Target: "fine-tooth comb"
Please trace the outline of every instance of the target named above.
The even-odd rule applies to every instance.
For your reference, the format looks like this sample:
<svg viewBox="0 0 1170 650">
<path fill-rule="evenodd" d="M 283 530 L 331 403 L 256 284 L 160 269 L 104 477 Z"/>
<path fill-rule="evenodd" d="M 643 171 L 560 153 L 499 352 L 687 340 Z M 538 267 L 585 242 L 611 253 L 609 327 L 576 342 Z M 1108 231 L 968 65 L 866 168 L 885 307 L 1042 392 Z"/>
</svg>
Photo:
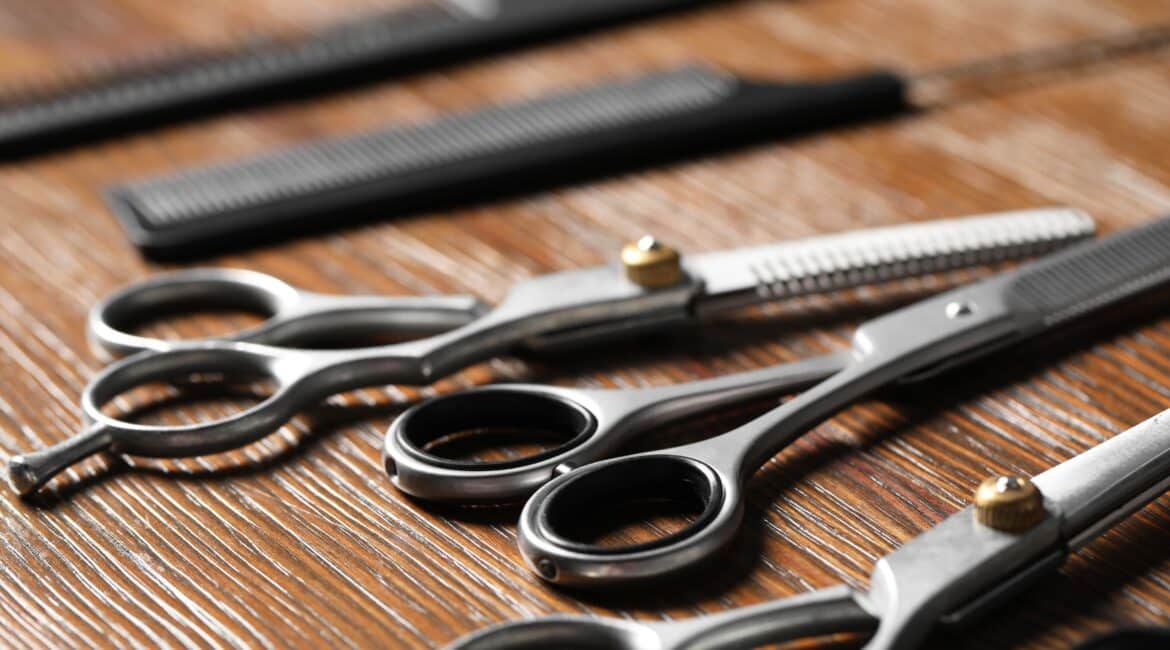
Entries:
<svg viewBox="0 0 1170 650">
<path fill-rule="evenodd" d="M 134 242 L 148 254 L 159 256 L 193 256 L 218 247 L 241 245 L 317 228 L 328 228 L 364 216 L 436 208 L 475 198 L 504 195 L 561 181 L 763 139 L 818 130 L 970 98 L 967 91 L 989 93 L 1060 72 L 1156 50 L 1170 41 L 1170 26 L 1161 26 L 1097 40 L 912 75 L 880 70 L 822 81 L 797 82 L 752 81 L 716 70 L 694 66 L 562 92 L 536 99 L 454 114 L 421 124 L 315 142 L 253 158 L 126 184 L 107 190 L 108 202 Z"/>
<path fill-rule="evenodd" d="M 235 245 L 248 233 L 269 235 L 278 223 L 285 234 L 289 228 L 321 225 L 314 219 L 327 215 L 330 228 L 353 210 L 370 205 L 394 209 L 430 201 L 443 202 L 470 192 L 507 192 L 511 186 L 526 188 L 563 173 L 588 172 L 596 167 L 619 168 L 644 159 L 775 131 L 788 131 L 894 111 L 902 105 L 901 81 L 886 74 L 865 75 L 837 83 L 768 85 L 754 84 L 702 66 L 685 68 L 566 92 L 519 103 L 459 113 L 421 124 L 353 136 L 318 141 L 254 158 L 109 188 L 106 199 L 134 242 L 150 255 L 194 254 L 230 234 Z"/>
<path fill-rule="evenodd" d="M 378 79 L 391 74 L 421 69 L 588 29 L 697 5 L 711 0 L 573 0 L 567 3 L 544 0 L 438 0 L 345 21 L 299 37 L 261 40 L 233 49 L 195 51 L 147 60 L 130 61 L 72 79 L 16 88 L 0 95 L 0 157 L 23 155 L 85 139 L 97 139 L 174 118 L 183 118 L 255 102 L 277 99 Z"/>
<path fill-rule="evenodd" d="M 273 206 L 264 211 L 263 222 L 278 217 L 301 210 L 298 201 L 337 190 L 338 208 L 366 196 L 406 193 L 427 181 L 419 176 L 432 169 L 450 183 L 467 174 L 459 172 L 459 163 L 472 165 L 485 156 L 556 141 L 563 155 L 572 155 L 569 139 L 607 128 L 653 122 L 717 102 L 734 88 L 734 78 L 696 67 L 629 82 L 597 87 L 508 107 L 495 107 L 456 115 L 416 126 L 315 142 L 260 158 L 199 169 L 177 176 L 144 181 L 110 192 L 124 217 L 132 213 L 151 231 L 179 228 L 207 217 L 210 211 L 233 215 L 232 229 L 240 225 L 238 220 L 262 219 L 248 210 L 257 206 Z M 574 148 L 589 147 L 587 137 Z"/>
</svg>

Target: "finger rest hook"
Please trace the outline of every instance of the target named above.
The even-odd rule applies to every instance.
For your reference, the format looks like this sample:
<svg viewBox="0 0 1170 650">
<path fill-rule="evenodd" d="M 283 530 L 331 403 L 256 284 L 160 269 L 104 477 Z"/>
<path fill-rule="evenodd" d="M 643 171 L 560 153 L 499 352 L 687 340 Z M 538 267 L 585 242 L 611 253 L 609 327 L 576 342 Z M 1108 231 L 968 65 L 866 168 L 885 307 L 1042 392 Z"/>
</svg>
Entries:
<svg viewBox="0 0 1170 650">
<path fill-rule="evenodd" d="M 38 491 L 43 485 L 60 472 L 83 459 L 109 448 L 111 444 L 111 439 L 106 428 L 100 425 L 94 425 L 82 433 L 44 449 L 25 454 L 19 454 L 10 458 L 7 469 L 7 477 L 10 484 L 20 496 L 27 497 Z"/>
</svg>

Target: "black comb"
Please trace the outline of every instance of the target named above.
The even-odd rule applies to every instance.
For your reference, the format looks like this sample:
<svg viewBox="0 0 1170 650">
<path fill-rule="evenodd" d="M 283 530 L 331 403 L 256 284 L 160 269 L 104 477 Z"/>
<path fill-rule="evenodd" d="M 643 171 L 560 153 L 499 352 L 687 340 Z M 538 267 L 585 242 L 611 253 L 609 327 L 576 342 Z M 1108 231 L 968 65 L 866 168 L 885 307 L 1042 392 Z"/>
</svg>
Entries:
<svg viewBox="0 0 1170 650">
<path fill-rule="evenodd" d="M 339 220 L 361 216 L 369 206 L 384 214 L 530 189 L 552 181 L 629 167 L 692 151 L 821 128 L 904 110 L 904 82 L 893 73 L 875 72 L 832 81 L 784 84 L 748 82 L 731 75 L 701 67 L 689 67 L 572 91 L 525 102 L 456 114 L 418 125 L 312 143 L 254 158 L 126 184 L 107 190 L 107 200 L 137 245 L 152 256 L 187 256 L 229 245 L 338 224 Z"/>
<path fill-rule="evenodd" d="M 45 89 L 15 90 L 0 98 L 0 157 L 26 155 L 61 145 L 97 139 L 163 122 L 256 102 L 331 89 L 518 46 L 561 35 L 699 4 L 706 0 L 449 0 L 409 7 L 338 24 L 300 38 L 255 43 L 235 50 L 195 52 L 144 63 L 115 64 L 109 71 Z"/>
</svg>

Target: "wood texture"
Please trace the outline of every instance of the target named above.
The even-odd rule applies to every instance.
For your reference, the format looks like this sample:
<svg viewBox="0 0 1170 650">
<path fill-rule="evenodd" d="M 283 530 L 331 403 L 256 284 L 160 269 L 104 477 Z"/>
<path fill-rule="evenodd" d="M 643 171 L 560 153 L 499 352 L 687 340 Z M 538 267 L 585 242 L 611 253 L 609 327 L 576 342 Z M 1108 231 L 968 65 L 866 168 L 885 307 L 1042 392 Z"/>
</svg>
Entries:
<svg viewBox="0 0 1170 650">
<path fill-rule="evenodd" d="M 424 397 L 501 379 L 525 378 L 571 385 L 628 386 L 681 382 L 844 347 L 855 322 L 890 307 L 906 292 L 960 280 L 958 276 L 766 308 L 762 315 L 683 335 L 553 360 L 491 362 L 424 388 L 388 387 L 339 396 L 259 443 L 229 454 L 178 461 L 102 458 L 86 463 L 53 485 L 58 497 L 34 506 L 3 490 L 0 500 L 0 643 L 13 647 L 437 647 L 486 624 L 556 611 L 644 618 L 688 617 L 840 583 L 863 584 L 874 560 L 963 506 L 980 478 L 997 471 L 1038 472 L 1170 405 L 1170 318 L 1159 308 L 1116 312 L 1093 327 L 1064 332 L 914 390 L 858 406 L 818 427 L 754 477 L 746 529 L 721 561 L 664 586 L 606 594 L 551 590 L 526 572 L 514 547 L 514 511 L 438 509 L 396 494 L 379 465 L 382 432 L 404 406 Z M 207 261 L 260 270 L 317 291 L 400 294 L 467 292 L 493 301 L 521 277 L 614 259 L 621 242 L 650 231 L 688 251 L 710 250 L 875 225 L 1048 204 L 1076 205 L 1092 212 L 1107 233 L 1170 210 L 1170 58 L 1164 55 L 1016 93 L 861 128 L 756 148 L 490 205 L 411 216 Z M 912 71 L 1170 21 L 1165 2 L 1147 1 L 758 0 L 720 5 L 330 97 L 221 116 L 0 167 L 0 459 L 63 439 L 78 430 L 76 397 L 102 363 L 85 347 L 84 317 L 91 304 L 116 287 L 161 269 L 138 258 L 100 201 L 99 188 L 115 181 L 255 152 L 319 135 L 340 134 L 696 58 L 737 72 L 772 77 L 822 75 L 881 63 Z M 0 76 L 8 80 L 66 70 L 119 53 L 221 39 L 249 29 L 290 30 L 328 20 L 368 1 L 204 2 L 193 4 L 114 0 L 41 3 L 10 0 L 0 5 Z M 1163 498 L 1094 543 L 1055 574 L 971 631 L 932 636 L 930 648 L 1062 648 L 1103 629 L 1170 620 L 1170 502 Z M 211 332 L 212 318 L 155 325 L 167 334 Z M 727 425 L 723 420 L 698 425 L 709 433 Z"/>
</svg>

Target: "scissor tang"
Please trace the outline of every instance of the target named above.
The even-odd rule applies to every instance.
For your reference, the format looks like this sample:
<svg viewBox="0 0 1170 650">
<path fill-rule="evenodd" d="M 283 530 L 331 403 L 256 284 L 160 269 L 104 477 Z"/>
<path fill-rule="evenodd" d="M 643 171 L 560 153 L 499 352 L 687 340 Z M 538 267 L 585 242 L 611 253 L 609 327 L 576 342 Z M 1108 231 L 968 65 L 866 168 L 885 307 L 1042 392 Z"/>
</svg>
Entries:
<svg viewBox="0 0 1170 650">
<path fill-rule="evenodd" d="M 724 434 L 687 445 L 591 463 L 556 478 L 535 493 L 521 513 L 518 542 L 529 567 L 546 579 L 564 583 L 598 583 L 650 578 L 675 571 L 709 557 L 733 538 L 744 510 L 743 486 L 749 476 L 784 446 L 830 416 L 882 386 L 920 376 L 975 359 L 1017 341 L 1170 281 L 1170 219 L 1163 219 L 1103 240 L 1083 244 L 1045 259 L 911 305 L 861 325 L 853 336 L 850 362 L 845 368 L 767 413 Z M 581 536 L 577 522 L 602 505 L 641 497 L 661 499 L 669 485 L 696 505 L 697 515 L 687 527 L 651 541 L 623 546 L 600 546 Z"/>
</svg>

